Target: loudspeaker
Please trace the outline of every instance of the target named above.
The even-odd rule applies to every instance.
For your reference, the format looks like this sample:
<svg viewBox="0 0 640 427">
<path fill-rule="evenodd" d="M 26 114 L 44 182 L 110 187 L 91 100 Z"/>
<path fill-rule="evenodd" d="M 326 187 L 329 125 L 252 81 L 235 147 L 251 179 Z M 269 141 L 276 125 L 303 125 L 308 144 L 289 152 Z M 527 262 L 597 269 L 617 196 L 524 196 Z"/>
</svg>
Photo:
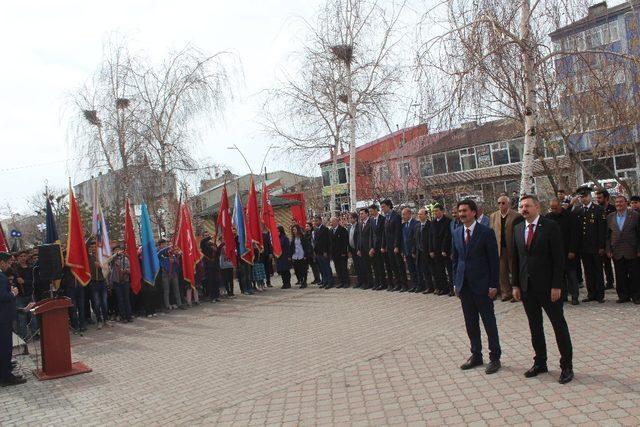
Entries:
<svg viewBox="0 0 640 427">
<path fill-rule="evenodd" d="M 38 246 L 38 258 L 39 276 L 41 280 L 50 281 L 60 280 L 62 277 L 63 261 L 61 248 L 59 244 L 47 244 Z"/>
</svg>

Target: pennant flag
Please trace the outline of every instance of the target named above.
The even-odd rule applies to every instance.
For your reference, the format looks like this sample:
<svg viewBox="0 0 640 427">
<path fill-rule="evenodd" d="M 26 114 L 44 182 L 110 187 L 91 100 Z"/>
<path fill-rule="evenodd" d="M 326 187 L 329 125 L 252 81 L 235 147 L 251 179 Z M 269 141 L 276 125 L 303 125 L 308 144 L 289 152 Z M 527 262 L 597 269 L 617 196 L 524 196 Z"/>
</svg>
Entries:
<svg viewBox="0 0 640 427">
<path fill-rule="evenodd" d="M 51 203 L 48 195 L 46 195 L 46 212 L 45 223 L 46 229 L 44 243 L 47 244 L 59 244 L 60 240 L 55 222 L 55 218 L 52 209 Z"/>
<path fill-rule="evenodd" d="M 259 252 L 262 252 L 264 243 L 263 241 L 258 208 L 257 195 L 254 183 L 253 176 L 251 176 L 247 204 L 246 228 L 250 231 L 247 232 L 247 238 L 250 244 L 255 244 Z"/>
<path fill-rule="evenodd" d="M 141 206 L 141 235 L 142 257 L 142 276 L 144 281 L 153 286 L 160 267 L 159 266 L 158 251 L 154 239 L 150 218 L 146 204 L 143 202 Z"/>
<path fill-rule="evenodd" d="M 9 252 L 9 248 L 8 247 L 6 237 L 4 233 L 4 231 L 2 227 L 2 225 L 0 222 L 0 252 Z"/>
<path fill-rule="evenodd" d="M 182 267 L 184 280 L 188 282 L 195 290 L 195 266 L 200 260 L 202 256 L 198 246 L 192 226 L 191 215 L 187 204 L 183 202 L 180 208 L 179 225 L 176 240 L 176 246 L 181 250 Z"/>
<path fill-rule="evenodd" d="M 218 233 L 222 235 L 222 241 L 225 243 L 224 250 L 226 258 L 230 260 L 235 267 L 237 267 L 236 248 L 235 238 L 233 233 L 231 217 L 226 186 L 225 182 L 223 189 L 221 199 L 219 212 L 216 225 Z"/>
<path fill-rule="evenodd" d="M 92 234 L 95 240 L 96 246 L 96 259 L 100 264 L 104 277 L 108 276 L 109 264 L 108 266 L 109 261 L 112 256 L 111 246 L 104 216 L 100 203 L 99 196 L 99 189 L 96 179 L 94 190 L 92 226 Z"/>
<path fill-rule="evenodd" d="M 71 272 L 80 283 L 85 287 L 91 279 L 91 272 L 89 264 L 88 253 L 85 242 L 84 232 L 82 226 L 80 212 L 72 189 L 70 184 L 69 193 L 69 212 L 68 229 L 67 250 L 65 262 L 71 268 Z"/>
<path fill-rule="evenodd" d="M 125 250 L 130 263 L 130 283 L 132 292 L 136 295 L 141 291 L 141 270 L 139 261 L 137 248 L 134 231 L 133 222 L 131 214 L 129 201 L 127 198 L 125 208 L 125 230 L 124 234 L 125 242 Z"/>
<path fill-rule="evenodd" d="M 251 264 L 253 263 L 253 251 L 251 245 L 247 246 L 246 231 L 243 208 L 242 204 L 237 191 L 236 190 L 233 218 L 233 222 L 237 229 L 239 252 L 240 258 Z"/>
<path fill-rule="evenodd" d="M 274 255 L 278 258 L 282 255 L 282 251 L 273 208 L 269 199 L 268 189 L 265 181 L 263 181 L 262 188 L 262 221 L 267 229 L 269 230 L 271 237 L 271 241 Z"/>
</svg>

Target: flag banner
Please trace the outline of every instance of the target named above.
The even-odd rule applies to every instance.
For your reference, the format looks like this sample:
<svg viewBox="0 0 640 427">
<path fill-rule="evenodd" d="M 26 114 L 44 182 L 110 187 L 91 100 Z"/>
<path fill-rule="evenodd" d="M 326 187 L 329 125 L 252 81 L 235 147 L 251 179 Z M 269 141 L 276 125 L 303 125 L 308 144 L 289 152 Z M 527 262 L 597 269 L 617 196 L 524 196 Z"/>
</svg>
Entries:
<svg viewBox="0 0 640 427">
<path fill-rule="evenodd" d="M 142 257 L 142 276 L 144 281 L 153 286 L 160 267 L 159 264 L 158 251 L 155 242 L 147 205 L 143 202 L 141 206 L 141 235 Z"/>
<path fill-rule="evenodd" d="M 293 200 L 300 202 L 300 204 L 291 206 L 290 210 L 291 210 L 292 217 L 296 223 L 304 229 L 307 221 L 306 212 L 304 193 L 289 193 L 279 195 L 278 197 L 286 199 Z"/>
<path fill-rule="evenodd" d="M 262 222 L 270 233 L 273 252 L 274 256 L 278 258 L 282 255 L 282 251 L 276 223 L 274 211 L 269 198 L 269 194 L 266 182 L 263 181 L 262 188 Z"/>
<path fill-rule="evenodd" d="M 46 207 L 45 224 L 46 228 L 44 242 L 46 244 L 59 244 L 60 241 L 50 200 L 48 194 L 46 197 Z"/>
<path fill-rule="evenodd" d="M 137 248 L 129 200 L 127 198 L 125 208 L 125 232 L 124 236 L 125 240 L 125 248 L 130 264 L 130 283 L 132 292 L 136 295 L 141 291 L 141 277 L 142 277 Z"/>
<path fill-rule="evenodd" d="M 239 253 L 240 258 L 253 265 L 253 251 L 250 245 L 247 248 L 246 231 L 243 207 L 237 191 L 236 191 L 233 216 L 233 222 L 237 230 Z"/>
<path fill-rule="evenodd" d="M 109 262 L 112 256 L 112 251 L 107 228 L 103 212 L 100 204 L 97 180 L 95 182 L 93 204 L 92 227 L 92 234 L 95 240 L 96 246 L 96 258 L 100 265 L 104 276 L 108 278 Z"/>
<path fill-rule="evenodd" d="M 255 244 L 259 252 L 262 252 L 264 244 L 262 237 L 261 222 L 259 216 L 257 197 L 253 175 L 250 179 L 248 199 L 247 200 L 247 217 L 245 218 L 246 226 L 248 230 L 246 238 L 249 244 Z"/>
<path fill-rule="evenodd" d="M 91 280 L 91 272 L 89 264 L 88 252 L 86 246 L 83 228 L 82 226 L 80 212 L 70 184 L 69 191 L 69 211 L 68 230 L 67 249 L 65 262 L 70 268 L 72 273 L 79 282 L 85 287 Z"/>
<path fill-rule="evenodd" d="M 184 280 L 187 281 L 195 290 L 195 266 L 200 260 L 202 256 L 198 246 L 192 226 L 191 215 L 187 204 L 183 202 L 180 208 L 179 223 L 175 239 L 176 245 L 181 250 L 182 267 Z"/>
<path fill-rule="evenodd" d="M 4 231 L 2 227 L 2 225 L 0 222 L 0 252 L 9 252 L 9 249 Z"/>
<path fill-rule="evenodd" d="M 224 251 L 226 258 L 230 260 L 235 267 L 237 267 L 236 247 L 235 238 L 233 231 L 227 191 L 225 182 L 221 198 L 220 206 L 216 226 L 218 234 L 222 236 L 222 240 L 225 244 Z"/>
</svg>

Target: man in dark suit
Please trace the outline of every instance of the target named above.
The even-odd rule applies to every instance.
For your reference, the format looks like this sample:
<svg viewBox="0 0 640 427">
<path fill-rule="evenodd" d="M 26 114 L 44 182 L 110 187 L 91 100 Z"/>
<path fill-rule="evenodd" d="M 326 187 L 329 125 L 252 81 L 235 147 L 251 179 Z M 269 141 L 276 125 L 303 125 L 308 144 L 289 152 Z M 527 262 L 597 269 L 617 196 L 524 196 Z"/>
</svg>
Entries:
<svg viewBox="0 0 640 427">
<path fill-rule="evenodd" d="M 608 231 L 606 243 L 606 251 L 609 259 L 613 260 L 615 269 L 616 281 L 616 289 L 618 296 L 617 304 L 628 302 L 632 299 L 636 304 L 640 304 L 640 214 L 628 208 L 626 196 L 620 195 L 615 198 L 615 212 L 608 215 L 607 222 Z"/>
<path fill-rule="evenodd" d="M 359 230 L 356 243 L 357 245 L 357 255 L 363 260 L 365 276 L 365 280 L 362 286 L 362 289 L 371 289 L 374 285 L 373 277 L 374 263 L 374 258 L 369 254 L 374 250 L 373 229 L 367 208 L 362 208 L 359 212 Z"/>
<path fill-rule="evenodd" d="M 412 217 L 412 212 L 410 208 L 404 208 L 402 211 L 402 220 L 401 245 L 402 255 L 409 271 L 411 282 L 411 288 L 409 288 L 406 281 L 400 292 L 404 292 L 414 290 L 419 287 L 419 279 L 417 271 L 416 259 L 414 255 L 414 251 L 415 243 L 414 239 L 415 233 L 415 229 L 419 222 Z"/>
<path fill-rule="evenodd" d="M 603 208 L 604 212 L 605 218 L 610 214 L 616 212 L 616 208 L 610 203 L 610 196 L 609 192 L 605 189 L 601 189 L 596 191 L 596 200 L 597 204 Z M 614 285 L 614 275 L 612 265 L 612 261 L 606 254 L 602 254 L 601 258 L 605 280 L 605 289 L 613 289 Z"/>
<path fill-rule="evenodd" d="M 573 380 L 572 359 L 572 347 L 570 335 L 564 316 L 561 290 L 564 271 L 564 255 L 561 231 L 556 222 L 540 216 L 540 205 L 536 196 L 526 195 L 520 199 L 520 212 L 525 220 L 514 227 L 513 276 L 513 297 L 518 301 L 522 300 L 529 324 L 532 343 L 535 352 L 534 365 L 525 373 L 525 377 L 530 378 L 542 373 L 548 372 L 546 344 L 543 327 L 542 309 L 545 311 L 553 327 L 560 354 L 561 373 L 559 381 L 562 385 Z"/>
<path fill-rule="evenodd" d="M 453 290 L 449 288 L 449 281 L 447 278 L 446 268 L 450 258 L 450 219 L 444 215 L 444 207 L 440 204 L 436 204 L 433 208 L 434 218 L 431 222 L 430 227 L 430 245 L 429 249 L 430 253 L 430 258 L 433 260 L 436 295 L 454 295 Z"/>
<path fill-rule="evenodd" d="M 350 225 L 347 229 L 348 235 L 348 248 L 357 276 L 357 281 L 356 288 L 361 288 L 364 284 L 366 280 L 364 261 L 361 256 L 358 255 L 358 241 L 360 232 L 359 221 L 359 214 L 356 212 L 351 212 L 349 218 Z"/>
<path fill-rule="evenodd" d="M 559 226 L 563 243 L 563 252 L 565 261 L 563 291 L 563 301 L 568 301 L 568 295 L 571 295 L 571 305 L 579 305 L 579 287 L 577 271 L 579 265 L 576 258 L 577 248 L 578 225 L 576 215 L 562 203 L 561 199 L 557 198 L 550 199 L 550 211 L 545 217 L 556 222 Z"/>
<path fill-rule="evenodd" d="M 433 269 L 431 259 L 429 255 L 430 249 L 430 222 L 427 216 L 427 212 L 425 208 L 421 208 L 418 212 L 418 223 L 415 227 L 414 234 L 414 255 L 416 262 L 416 267 L 418 278 L 418 287 L 410 291 L 426 294 L 434 292 Z"/>
<path fill-rule="evenodd" d="M 398 291 L 405 287 L 407 282 L 406 269 L 400 247 L 402 235 L 402 221 L 400 215 L 394 210 L 391 200 L 387 199 L 380 204 L 385 217 L 382 250 L 385 261 L 388 283 L 387 291 Z"/>
<path fill-rule="evenodd" d="M 8 279 L 5 273 L 10 267 L 12 258 L 11 254 L 0 251 L 0 386 L 10 386 L 25 383 L 26 379 L 12 374 L 12 361 L 13 341 L 12 337 L 13 327 L 13 323 L 16 318 L 16 297 L 18 294 L 18 288 L 9 285 Z"/>
<path fill-rule="evenodd" d="M 371 222 L 373 246 L 368 255 L 373 259 L 375 282 L 374 290 L 384 290 L 387 286 L 387 279 L 385 275 L 384 258 L 382 251 L 383 238 L 385 219 L 379 212 L 377 205 L 374 204 L 369 207 L 369 221 Z"/>
<path fill-rule="evenodd" d="M 601 257 L 605 254 L 606 228 L 606 219 L 604 209 L 600 206 L 592 202 L 591 189 L 587 187 L 580 187 L 578 192 L 582 206 L 577 206 L 573 208 L 578 218 L 579 227 L 578 242 L 578 248 L 585 272 L 588 295 L 582 302 L 598 301 L 600 303 L 604 302 L 605 289 Z"/>
<path fill-rule="evenodd" d="M 317 261 L 320 271 L 321 279 L 321 283 L 320 287 L 328 289 L 333 286 L 332 273 L 330 262 L 330 233 L 327 227 L 323 224 L 321 216 L 317 215 L 313 218 L 314 224 L 314 229 L 312 233 L 312 242 Z"/>
<path fill-rule="evenodd" d="M 334 217 L 330 218 L 331 232 L 330 234 L 331 238 L 331 254 L 338 279 L 340 283 L 339 288 L 349 288 L 349 276 L 347 267 L 348 253 L 348 244 L 349 236 L 347 231 L 339 222 L 338 218 Z"/>
<path fill-rule="evenodd" d="M 486 369 L 486 374 L 493 374 L 500 369 L 501 350 L 494 308 L 494 300 L 497 294 L 499 286 L 499 260 L 497 243 L 495 234 L 490 227 L 482 225 L 476 221 L 477 209 L 475 202 L 471 200 L 458 201 L 459 218 L 463 225 L 455 230 L 453 238 L 453 249 L 452 253 L 454 277 L 454 285 L 455 293 L 461 300 L 467 333 L 471 343 L 471 356 L 460 368 L 464 370 L 474 368 L 483 364 L 481 336 L 479 318 L 481 317 L 487 334 L 490 352 L 490 362 Z"/>
</svg>

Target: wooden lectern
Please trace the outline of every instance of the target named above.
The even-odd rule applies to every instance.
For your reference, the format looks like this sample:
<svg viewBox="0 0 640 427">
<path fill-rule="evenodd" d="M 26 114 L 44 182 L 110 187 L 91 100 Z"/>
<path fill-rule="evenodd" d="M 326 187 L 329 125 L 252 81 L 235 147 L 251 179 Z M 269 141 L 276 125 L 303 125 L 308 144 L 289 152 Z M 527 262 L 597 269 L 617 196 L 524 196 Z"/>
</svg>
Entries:
<svg viewBox="0 0 640 427">
<path fill-rule="evenodd" d="M 42 363 L 42 368 L 34 370 L 34 375 L 40 380 L 48 380 L 90 372 L 91 369 L 81 362 L 71 363 L 71 347 L 69 331 L 68 327 L 69 323 L 68 308 L 73 305 L 70 299 L 66 297 L 45 299 L 33 304 L 30 310 L 32 314 L 37 315 L 40 328 Z"/>
</svg>

